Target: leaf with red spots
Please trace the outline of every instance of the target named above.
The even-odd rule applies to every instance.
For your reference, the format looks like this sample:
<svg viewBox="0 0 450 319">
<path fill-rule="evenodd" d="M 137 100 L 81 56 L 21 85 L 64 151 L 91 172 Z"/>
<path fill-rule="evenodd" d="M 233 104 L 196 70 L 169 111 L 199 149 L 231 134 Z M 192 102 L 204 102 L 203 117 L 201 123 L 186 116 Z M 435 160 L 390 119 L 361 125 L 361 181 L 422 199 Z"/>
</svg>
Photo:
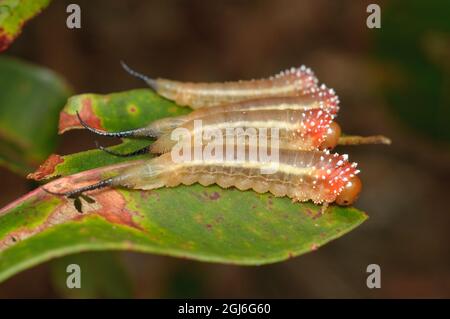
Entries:
<svg viewBox="0 0 450 319">
<path fill-rule="evenodd" d="M 53 152 L 57 141 L 57 122 L 59 113 L 69 95 L 68 87 L 62 79 L 49 70 L 22 62 L 18 60 L 1 56 L 0 61 L 0 85 L 1 89 L 0 100 L 0 165 L 4 166 L 23 176 L 32 171 L 48 156 Z"/>
<path fill-rule="evenodd" d="M 152 191 L 133 191 L 121 189 L 107 189 L 90 194 L 96 203 L 82 202 L 83 210 L 82 215 L 76 210 L 72 199 L 55 197 L 38 188 L 0 211 L 0 281 L 22 270 L 53 257 L 82 251 L 120 249 L 161 254 L 206 261 L 247 265 L 258 265 L 280 261 L 314 250 L 332 240 L 343 235 L 367 219 L 365 214 L 353 208 L 332 207 L 325 215 L 319 215 L 320 208 L 310 203 L 297 204 L 286 198 L 275 198 L 267 194 L 262 195 L 249 191 L 243 192 L 233 189 L 225 190 L 216 186 L 206 187 L 195 185 L 160 189 Z M 96 181 L 108 171 L 129 165 L 129 161 L 113 167 L 100 168 L 61 178 L 44 185 L 47 189 L 55 191 L 85 185 Z"/>
<path fill-rule="evenodd" d="M 356 209 L 331 206 L 325 214 L 320 214 L 320 207 L 310 203 L 293 203 L 287 198 L 275 198 L 271 195 L 233 189 L 223 189 L 217 186 L 205 187 L 194 185 L 148 191 L 129 190 L 120 188 L 109 188 L 89 193 L 95 202 L 81 201 L 83 213 L 79 213 L 75 207 L 74 200 L 50 195 L 41 188 L 35 190 L 0 210 L 0 281 L 22 270 L 54 257 L 82 251 L 119 249 L 161 254 L 204 261 L 248 265 L 258 265 L 282 261 L 317 249 L 330 241 L 343 235 L 359 225 L 367 218 L 366 214 Z M 141 127 L 158 118 L 183 114 L 190 111 L 164 99 L 146 89 L 104 95 L 90 94 L 77 95 L 69 99 L 60 116 L 60 132 L 80 128 L 76 116 L 77 110 L 91 126 L 111 131 Z M 44 187 L 51 191 L 62 191 L 93 183 L 112 174 L 121 168 L 132 164 L 134 160 L 119 158 L 97 150 L 64 156 L 53 155 L 30 177 L 36 179 L 65 176 L 47 183 Z M 150 143 L 144 140 L 127 141 L 115 147 L 123 151 L 130 151 Z M 143 161 L 147 156 L 139 156 L 135 161 Z"/>
<path fill-rule="evenodd" d="M 50 0 L 2 0 L 0 3 L 0 52 L 6 50 L 14 40 L 20 33 L 25 23 L 46 8 L 50 2 Z"/>
<path fill-rule="evenodd" d="M 138 89 L 124 92 L 113 93 L 105 95 L 95 94 L 83 94 L 74 96 L 68 99 L 67 103 L 60 114 L 59 125 L 59 133 L 61 134 L 69 130 L 82 128 L 76 115 L 77 111 L 86 123 L 95 128 L 111 131 L 123 130 L 140 127 L 160 118 L 185 114 L 190 111 L 184 107 L 180 107 L 147 89 Z M 65 156 L 53 155 L 46 160 L 34 173 L 28 175 L 28 179 L 43 180 L 58 176 L 65 176 L 85 170 L 126 161 L 130 159 L 113 156 L 97 149 L 91 150 Z M 124 153 L 130 152 L 148 145 L 150 141 L 124 139 L 124 142 L 110 149 Z M 136 157 L 136 159 L 145 157 L 145 156 Z"/>
</svg>

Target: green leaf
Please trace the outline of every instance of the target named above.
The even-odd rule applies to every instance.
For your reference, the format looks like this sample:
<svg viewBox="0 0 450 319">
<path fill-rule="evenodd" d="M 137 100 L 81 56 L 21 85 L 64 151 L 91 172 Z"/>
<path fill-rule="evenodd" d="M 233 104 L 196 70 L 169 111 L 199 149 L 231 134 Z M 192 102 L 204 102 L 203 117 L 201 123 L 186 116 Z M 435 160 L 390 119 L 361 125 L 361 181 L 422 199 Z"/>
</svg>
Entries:
<svg viewBox="0 0 450 319">
<path fill-rule="evenodd" d="M 94 204 L 83 203 L 83 214 L 78 213 L 71 200 L 55 198 L 39 188 L 0 212 L 0 281 L 17 272 L 54 257 L 87 250 L 123 249 L 182 257 L 205 261 L 250 265 L 257 265 L 279 261 L 311 251 L 344 234 L 360 224 L 367 218 L 365 214 L 353 208 L 331 207 L 324 216 L 320 214 L 320 208 L 310 203 L 301 204 L 293 203 L 288 198 L 274 198 L 268 194 L 261 195 L 250 191 L 242 192 L 234 189 L 224 190 L 216 186 L 207 188 L 197 185 L 189 187 L 183 186 L 171 189 L 166 188 L 153 191 L 106 190 L 93 197 L 98 201 Z M 69 183 L 61 179 L 54 182 Z"/>
<path fill-rule="evenodd" d="M 81 199 L 83 215 L 74 206 L 74 200 L 52 196 L 39 188 L 12 203 L 0 211 L 0 281 L 22 270 L 54 257 L 87 250 L 123 249 L 181 257 L 204 261 L 249 265 L 259 265 L 281 261 L 311 251 L 348 232 L 360 224 L 367 218 L 366 214 L 356 209 L 331 206 L 325 214 L 320 214 L 320 207 L 309 203 L 293 203 L 287 198 L 275 198 L 271 195 L 233 189 L 222 189 L 217 186 L 205 187 L 195 185 L 144 191 L 111 188 L 89 194 L 96 202 L 90 203 Z M 181 114 L 190 111 L 161 98 L 149 90 L 134 90 L 128 92 L 99 95 L 88 94 L 72 97 L 61 114 L 60 131 L 79 127 L 75 114 L 77 110 L 90 125 L 111 131 L 142 126 L 160 117 Z M 55 180 L 44 186 L 53 191 L 65 187 L 75 187 L 97 181 L 119 168 L 132 165 L 133 161 L 121 159 L 99 151 L 88 151 L 49 161 L 31 177 L 41 179 L 59 175 L 69 175 Z M 149 141 L 129 141 L 124 147 L 139 148 L 137 144 Z M 98 168 L 71 175 L 77 171 L 94 167 Z"/>
<path fill-rule="evenodd" d="M 25 23 L 43 10 L 50 2 L 50 0 L 0 0 L 0 52 L 6 50 L 17 36 L 19 35 Z"/>
<path fill-rule="evenodd" d="M 1 89 L 0 100 L 0 164 L 22 175 L 34 170 L 54 149 L 56 145 L 58 115 L 70 93 L 64 81 L 52 72 L 46 69 L 28 64 L 12 58 L 0 57 L 0 85 Z"/>
</svg>

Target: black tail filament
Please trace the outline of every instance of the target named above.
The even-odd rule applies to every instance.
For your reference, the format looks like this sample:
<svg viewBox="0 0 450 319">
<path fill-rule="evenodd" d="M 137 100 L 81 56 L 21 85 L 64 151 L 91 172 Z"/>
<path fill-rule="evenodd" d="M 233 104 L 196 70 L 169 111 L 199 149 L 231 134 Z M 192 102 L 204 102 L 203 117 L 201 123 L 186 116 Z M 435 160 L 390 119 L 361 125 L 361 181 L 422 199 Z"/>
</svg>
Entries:
<svg viewBox="0 0 450 319">
<path fill-rule="evenodd" d="M 132 76 L 137 78 L 143 81 L 148 85 L 154 90 L 156 91 L 157 89 L 157 85 L 155 80 L 145 75 L 134 70 L 126 64 L 125 63 L 124 61 L 120 61 L 121 64 L 123 68 L 126 72 Z"/>
</svg>

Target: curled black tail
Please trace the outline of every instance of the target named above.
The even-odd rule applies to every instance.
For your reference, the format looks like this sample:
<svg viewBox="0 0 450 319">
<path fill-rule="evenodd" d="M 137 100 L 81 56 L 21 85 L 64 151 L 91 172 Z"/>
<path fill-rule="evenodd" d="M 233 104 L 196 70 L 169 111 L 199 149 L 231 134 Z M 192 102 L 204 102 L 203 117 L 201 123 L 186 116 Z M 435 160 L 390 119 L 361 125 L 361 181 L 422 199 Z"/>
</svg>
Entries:
<svg viewBox="0 0 450 319">
<path fill-rule="evenodd" d="M 121 64 L 124 70 L 131 75 L 137 78 L 142 80 L 154 90 L 157 91 L 157 87 L 156 80 L 153 79 L 145 75 L 134 70 L 130 67 L 123 61 L 120 61 Z"/>
</svg>

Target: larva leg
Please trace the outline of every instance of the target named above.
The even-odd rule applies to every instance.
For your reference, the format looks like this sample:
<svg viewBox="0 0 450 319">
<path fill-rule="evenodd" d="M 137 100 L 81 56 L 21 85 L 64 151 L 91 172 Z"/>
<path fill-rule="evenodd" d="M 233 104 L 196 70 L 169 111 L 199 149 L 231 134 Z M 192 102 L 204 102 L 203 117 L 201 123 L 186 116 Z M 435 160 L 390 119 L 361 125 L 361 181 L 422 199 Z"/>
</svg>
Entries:
<svg viewBox="0 0 450 319">
<path fill-rule="evenodd" d="M 325 214 L 329 206 L 329 203 L 328 202 L 324 202 L 321 207 L 321 210 L 320 211 L 322 215 Z"/>
<path fill-rule="evenodd" d="M 111 150 L 108 149 L 100 145 L 96 142 L 96 146 L 101 150 L 109 154 L 120 157 L 130 157 L 147 154 L 150 150 L 150 146 L 146 146 L 138 150 L 127 153 L 121 153 Z"/>
<path fill-rule="evenodd" d="M 131 68 L 126 64 L 122 61 L 120 62 L 124 70 L 132 76 L 144 81 L 147 85 L 149 85 L 155 92 L 157 89 L 156 80 L 153 79 L 143 74 L 136 71 Z"/>
<path fill-rule="evenodd" d="M 375 135 L 373 136 L 343 136 L 339 137 L 338 144 L 341 145 L 354 145 L 373 144 L 383 144 L 390 145 L 392 141 L 388 138 L 382 135 Z"/>
</svg>

